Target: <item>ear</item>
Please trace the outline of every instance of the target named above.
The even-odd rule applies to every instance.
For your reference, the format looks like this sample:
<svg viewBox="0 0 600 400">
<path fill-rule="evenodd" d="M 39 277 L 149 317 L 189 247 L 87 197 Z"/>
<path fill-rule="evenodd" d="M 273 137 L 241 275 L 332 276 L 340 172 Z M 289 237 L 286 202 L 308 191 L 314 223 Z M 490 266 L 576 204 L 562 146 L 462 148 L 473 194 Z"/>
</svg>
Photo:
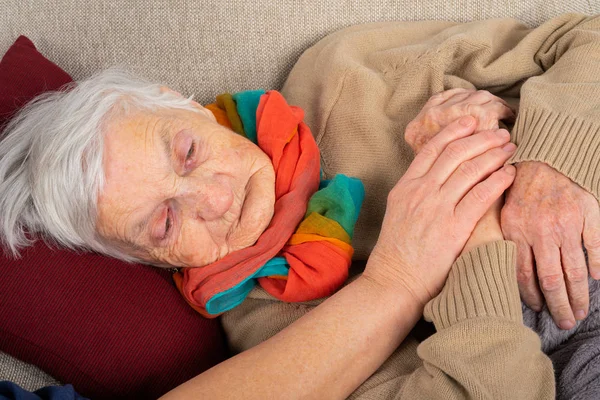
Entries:
<svg viewBox="0 0 600 400">
<path fill-rule="evenodd" d="M 202 112 L 205 116 L 214 121 L 216 121 L 216 119 L 211 111 L 207 109 L 195 101 L 191 100 L 192 105 Z M 165 86 L 161 86 L 160 89 L 161 93 L 163 93 L 167 92 L 175 95 L 179 97 L 183 97 L 180 93 L 176 91 Z"/>
</svg>

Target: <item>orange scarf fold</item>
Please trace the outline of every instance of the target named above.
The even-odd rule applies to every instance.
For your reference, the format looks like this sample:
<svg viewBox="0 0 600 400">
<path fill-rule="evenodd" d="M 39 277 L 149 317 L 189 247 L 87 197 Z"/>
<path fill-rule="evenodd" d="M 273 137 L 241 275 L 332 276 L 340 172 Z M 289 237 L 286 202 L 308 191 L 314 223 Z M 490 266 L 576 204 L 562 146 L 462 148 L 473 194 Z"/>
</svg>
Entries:
<svg viewBox="0 0 600 400">
<path fill-rule="evenodd" d="M 211 300 L 254 277 L 267 292 L 284 301 L 304 301 L 323 297 L 331 294 L 341 286 L 347 277 L 353 251 L 350 242 L 351 232 L 347 232 L 335 221 L 315 212 L 306 215 L 309 200 L 319 190 L 320 178 L 320 156 L 318 148 L 308 126 L 303 122 L 304 112 L 299 107 L 289 106 L 281 94 L 275 91 L 269 91 L 261 96 L 256 113 L 256 133 L 259 147 L 270 157 L 276 174 L 274 215 L 269 225 L 253 246 L 229 254 L 222 259 L 203 267 L 185 268 L 174 276 L 177 285 L 189 304 L 203 315 L 209 317 L 217 316 L 207 306 Z M 283 257 L 289 266 L 287 275 L 262 276 L 258 274 L 263 266 L 276 256 Z M 222 111 L 215 111 L 224 120 Z"/>
</svg>

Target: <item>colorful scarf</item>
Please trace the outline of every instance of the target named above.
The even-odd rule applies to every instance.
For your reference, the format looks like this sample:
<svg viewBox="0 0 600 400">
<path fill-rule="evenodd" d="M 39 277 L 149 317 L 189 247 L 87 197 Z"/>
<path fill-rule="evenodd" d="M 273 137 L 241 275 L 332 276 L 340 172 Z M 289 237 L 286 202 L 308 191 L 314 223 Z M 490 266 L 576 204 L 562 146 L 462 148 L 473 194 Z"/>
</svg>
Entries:
<svg viewBox="0 0 600 400">
<path fill-rule="evenodd" d="M 353 252 L 351 241 L 355 224 L 364 198 L 364 189 L 360 180 L 337 174 L 332 180 L 320 181 L 320 153 L 308 126 L 303 122 L 304 112 L 299 107 L 289 106 L 281 94 L 275 91 L 246 91 L 232 95 L 227 93 L 217 97 L 217 102 L 206 106 L 215 116 L 218 122 L 253 141 L 270 157 L 276 174 L 274 215 L 269 225 L 253 246 L 229 254 L 222 259 L 203 267 L 186 268 L 174 275 L 175 283 L 189 304 L 205 317 L 214 317 L 239 305 L 257 283 L 273 296 L 286 302 L 299 302 L 325 297 L 335 292 L 347 278 Z"/>
</svg>

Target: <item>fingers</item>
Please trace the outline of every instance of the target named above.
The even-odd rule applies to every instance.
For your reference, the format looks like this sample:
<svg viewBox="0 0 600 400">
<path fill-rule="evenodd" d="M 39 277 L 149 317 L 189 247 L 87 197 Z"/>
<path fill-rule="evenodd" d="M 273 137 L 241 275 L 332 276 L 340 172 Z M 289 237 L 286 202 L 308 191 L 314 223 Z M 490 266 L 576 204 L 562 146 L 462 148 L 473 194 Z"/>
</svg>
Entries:
<svg viewBox="0 0 600 400">
<path fill-rule="evenodd" d="M 588 272 L 581 244 L 581 233 L 575 232 L 567 232 L 564 237 L 570 241 L 563 244 L 560 248 L 563 272 L 565 276 L 567 292 L 572 311 L 576 320 L 580 320 L 584 319 L 588 312 L 589 304 L 589 299 Z"/>
<path fill-rule="evenodd" d="M 510 136 L 507 130 L 498 130 L 496 131 L 487 131 L 478 133 L 463 139 L 457 140 L 447 145 L 445 149 L 432 166 L 428 174 L 433 181 L 439 185 L 444 184 L 448 179 L 463 163 L 476 157 L 491 149 L 504 145 L 509 141 Z M 475 164 L 467 164 L 467 167 L 475 168 Z M 463 168 L 463 177 L 467 171 Z M 477 183 L 472 181 L 471 176 L 471 184 Z"/>
<path fill-rule="evenodd" d="M 481 107 L 484 113 L 490 113 L 494 119 L 501 120 L 514 121 L 515 117 L 515 112 L 507 105 L 503 102 L 497 101 L 492 101 L 489 106 L 489 111 L 486 109 L 488 108 L 485 104 Z"/>
<path fill-rule="evenodd" d="M 512 109 L 509 105 L 505 103 L 504 101 L 503 106 L 499 112 L 498 113 L 499 117 L 497 118 L 500 120 L 505 120 L 505 121 L 514 123 L 516 119 L 516 115 L 515 110 Z"/>
<path fill-rule="evenodd" d="M 475 93 L 469 97 L 469 102 L 475 104 L 483 105 L 489 102 L 497 102 L 501 104 L 512 111 L 510 105 L 503 99 L 499 97 L 494 95 L 488 91 L 484 90 L 479 90 Z"/>
<path fill-rule="evenodd" d="M 535 272 L 533 255 L 532 250 L 528 243 L 521 240 L 516 241 L 517 247 L 517 280 L 520 294 L 522 299 L 532 310 L 537 312 L 541 311 L 544 303 L 544 299 L 537 282 L 537 278 Z M 505 238 L 512 240 L 509 236 Z"/>
<path fill-rule="evenodd" d="M 486 90 L 482 90 L 458 88 L 447 90 L 436 94 L 430 97 L 426 103 L 424 108 L 443 105 L 448 106 L 456 104 L 467 99 L 469 104 L 478 105 L 483 105 L 487 103 L 494 102 L 498 103 L 510 110 L 514 117 L 514 111 L 510 105 L 503 99 L 493 94 Z"/>
<path fill-rule="evenodd" d="M 455 89 L 450 89 L 436 94 L 430 97 L 425 106 L 437 106 L 442 104 L 455 95 L 461 93 L 468 93 L 466 92 L 472 93 L 476 91 L 474 89 L 454 88 Z"/>
<path fill-rule="evenodd" d="M 583 233 L 584 246 L 587 252 L 590 275 L 596 280 L 600 279 L 600 208 L 595 200 L 587 208 L 586 206 Z"/>
<path fill-rule="evenodd" d="M 557 245 L 548 241 L 544 241 L 539 243 L 534 243 L 533 250 L 535 257 L 539 284 L 547 303 L 548 308 L 557 326 L 566 330 L 573 328 L 575 324 L 574 316 L 570 305 L 561 264 L 561 257 L 559 249 Z"/>
<path fill-rule="evenodd" d="M 465 116 L 453 122 L 443 129 L 426 144 L 416 156 L 406 172 L 405 176 L 410 179 L 418 178 L 426 174 L 442 153 L 449 143 L 472 134 L 476 126 L 474 118 L 469 116 Z"/>
<path fill-rule="evenodd" d="M 481 155 L 464 162 L 457 168 L 443 185 L 441 189 L 445 198 L 454 203 L 458 203 L 474 185 L 481 181 L 498 169 L 509 159 L 516 149 L 516 145 L 512 143 L 508 143 L 502 147 L 497 147 L 487 151 Z"/>
<path fill-rule="evenodd" d="M 511 165 L 507 165 L 501 169 L 491 174 L 487 179 L 473 187 L 458 204 L 455 209 L 455 218 L 460 221 L 472 224 L 473 228 L 481 218 L 492 205 L 504 192 L 512 183 L 514 179 L 516 171 L 515 167 Z"/>
</svg>

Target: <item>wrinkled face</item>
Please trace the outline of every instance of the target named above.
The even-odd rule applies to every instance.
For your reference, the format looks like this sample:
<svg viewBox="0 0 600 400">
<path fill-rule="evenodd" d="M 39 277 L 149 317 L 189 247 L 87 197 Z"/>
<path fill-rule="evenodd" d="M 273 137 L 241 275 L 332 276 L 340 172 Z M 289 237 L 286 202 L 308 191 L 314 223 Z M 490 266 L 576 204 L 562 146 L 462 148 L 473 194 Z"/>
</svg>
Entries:
<svg viewBox="0 0 600 400">
<path fill-rule="evenodd" d="M 161 266 L 202 266 L 218 260 L 233 251 L 253 245 L 268 225 L 273 215 L 275 176 L 271 161 L 256 145 L 217 123 L 209 111 L 197 105 L 201 113 L 186 110 L 166 109 L 153 112 L 135 111 L 114 118 L 106 125 L 104 155 L 105 186 L 98 199 L 98 212 L 97 229 L 101 236 L 131 254 Z"/>
</svg>

